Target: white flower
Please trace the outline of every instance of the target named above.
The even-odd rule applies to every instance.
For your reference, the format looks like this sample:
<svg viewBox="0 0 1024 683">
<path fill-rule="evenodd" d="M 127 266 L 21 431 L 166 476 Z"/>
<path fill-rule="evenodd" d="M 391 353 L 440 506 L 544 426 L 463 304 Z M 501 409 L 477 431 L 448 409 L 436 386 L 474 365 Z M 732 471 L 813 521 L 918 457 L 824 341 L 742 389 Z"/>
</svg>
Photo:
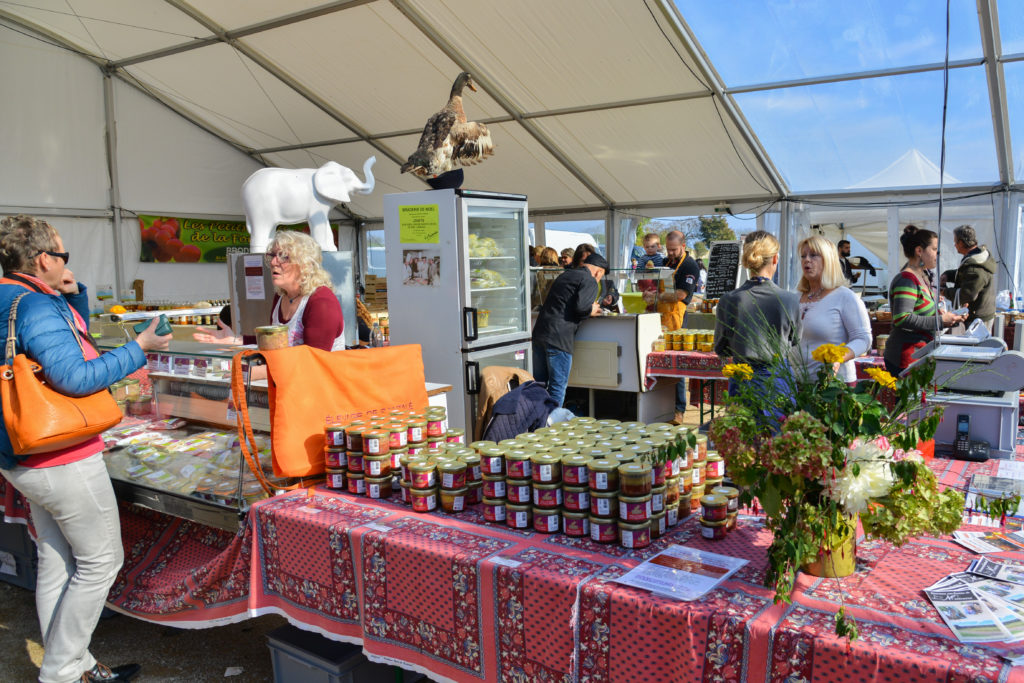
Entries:
<svg viewBox="0 0 1024 683">
<path fill-rule="evenodd" d="M 823 483 L 826 495 L 836 500 L 849 515 L 865 511 L 870 501 L 888 494 L 894 482 L 889 463 L 892 449 L 885 453 L 875 442 L 862 443 L 855 441 L 847 451 L 847 463 L 843 470 L 833 478 L 827 475 Z"/>
</svg>

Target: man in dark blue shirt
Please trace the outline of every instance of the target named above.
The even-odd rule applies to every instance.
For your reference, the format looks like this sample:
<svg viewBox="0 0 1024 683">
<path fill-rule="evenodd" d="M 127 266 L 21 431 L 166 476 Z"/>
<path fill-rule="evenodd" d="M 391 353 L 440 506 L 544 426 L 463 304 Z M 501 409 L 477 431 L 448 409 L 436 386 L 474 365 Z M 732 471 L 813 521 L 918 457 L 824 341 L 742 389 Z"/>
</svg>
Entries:
<svg viewBox="0 0 1024 683">
<path fill-rule="evenodd" d="M 537 319 L 532 336 L 534 373 L 536 381 L 546 383 L 548 392 L 557 403 L 558 407 L 562 407 L 571 369 L 575 335 L 580 322 L 587 317 L 600 315 L 600 306 L 596 301 L 599 292 L 598 285 L 608 268 L 608 262 L 599 254 L 595 253 L 584 259 L 582 267 L 565 270 L 552 284 Z"/>
</svg>

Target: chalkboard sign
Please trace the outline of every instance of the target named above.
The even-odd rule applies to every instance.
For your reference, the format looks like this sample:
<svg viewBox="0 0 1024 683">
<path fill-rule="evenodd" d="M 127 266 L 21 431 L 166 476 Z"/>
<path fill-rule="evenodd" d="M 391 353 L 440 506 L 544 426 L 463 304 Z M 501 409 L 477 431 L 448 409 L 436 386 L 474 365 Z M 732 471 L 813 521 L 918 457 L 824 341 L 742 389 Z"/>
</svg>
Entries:
<svg viewBox="0 0 1024 683">
<path fill-rule="evenodd" d="M 718 299 L 725 293 L 737 288 L 740 282 L 741 270 L 740 260 L 741 254 L 741 241 L 714 241 L 710 248 L 705 299 Z"/>
</svg>

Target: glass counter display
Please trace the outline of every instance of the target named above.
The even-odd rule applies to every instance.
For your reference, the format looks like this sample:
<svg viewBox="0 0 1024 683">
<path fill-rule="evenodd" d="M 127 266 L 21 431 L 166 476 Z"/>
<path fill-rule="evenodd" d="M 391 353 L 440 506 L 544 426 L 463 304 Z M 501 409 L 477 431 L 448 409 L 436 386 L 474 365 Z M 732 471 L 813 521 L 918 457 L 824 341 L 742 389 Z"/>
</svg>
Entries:
<svg viewBox="0 0 1024 683">
<path fill-rule="evenodd" d="M 236 531 L 250 504 L 266 495 L 242 456 L 239 448 L 230 390 L 230 361 L 240 348 L 172 341 L 168 351 L 147 353 L 147 378 L 138 387 L 132 379 L 111 388 L 126 412 L 124 421 L 104 434 L 107 467 L 119 499 L 218 528 Z M 256 434 L 261 468 L 272 478 L 269 437 L 269 413 L 265 381 L 253 381 L 247 390 L 251 421 Z M 99 349 L 109 349 L 124 342 L 120 339 L 106 338 L 98 340 Z"/>
</svg>

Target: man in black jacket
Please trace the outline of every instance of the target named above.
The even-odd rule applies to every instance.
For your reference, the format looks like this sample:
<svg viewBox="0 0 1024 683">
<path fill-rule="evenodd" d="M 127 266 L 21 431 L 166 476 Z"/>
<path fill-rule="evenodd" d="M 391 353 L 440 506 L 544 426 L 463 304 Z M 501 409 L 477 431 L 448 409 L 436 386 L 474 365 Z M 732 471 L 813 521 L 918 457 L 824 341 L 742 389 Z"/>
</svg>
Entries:
<svg viewBox="0 0 1024 683">
<path fill-rule="evenodd" d="M 552 284 L 535 324 L 532 338 L 533 350 L 534 376 L 537 381 L 545 383 L 548 392 L 560 408 L 563 403 L 572 363 L 572 354 L 575 335 L 580 322 L 587 317 L 600 315 L 600 306 L 596 301 L 598 294 L 598 283 L 603 277 L 609 265 L 602 255 L 595 253 L 585 259 L 581 267 L 567 269 Z"/>
<path fill-rule="evenodd" d="M 979 246 L 974 228 L 967 225 L 961 225 L 954 229 L 954 248 L 963 256 L 958 269 L 947 271 L 940 276 L 944 296 L 953 302 L 954 307 L 967 306 L 970 312 L 964 324 L 969 325 L 976 319 L 981 319 L 991 333 L 995 314 L 995 277 L 997 270 L 997 264 L 985 246 Z"/>
</svg>

